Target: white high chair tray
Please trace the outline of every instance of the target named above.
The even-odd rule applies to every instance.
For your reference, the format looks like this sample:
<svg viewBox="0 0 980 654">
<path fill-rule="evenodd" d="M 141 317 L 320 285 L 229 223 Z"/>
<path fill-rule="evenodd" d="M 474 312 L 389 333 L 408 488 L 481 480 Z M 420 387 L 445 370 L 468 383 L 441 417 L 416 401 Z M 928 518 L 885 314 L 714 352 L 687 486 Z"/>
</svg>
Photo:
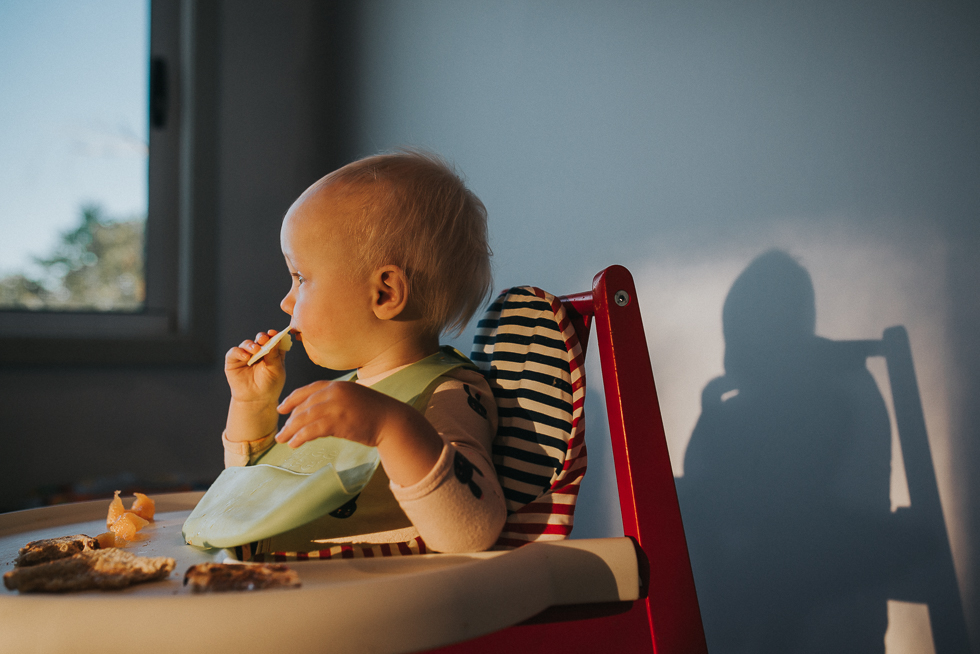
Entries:
<svg viewBox="0 0 980 654">
<path fill-rule="evenodd" d="M 633 543 L 627 538 L 570 540 L 531 544 L 513 551 L 466 554 L 434 554 L 402 557 L 289 562 L 303 583 L 299 589 L 193 594 L 181 585 L 185 570 L 196 563 L 226 560 L 225 550 L 200 550 L 183 544 L 180 527 L 203 493 L 178 493 L 155 496 L 157 519 L 141 531 L 149 538 L 128 547 L 140 556 L 170 556 L 178 562 L 168 579 L 115 591 L 92 591 L 64 594 L 20 594 L 0 588 L 0 652 L 103 652 L 118 650 L 217 654 L 223 652 L 411 652 L 458 642 L 513 625 L 556 605 L 636 600 L 639 595 L 637 561 Z M 108 500 L 102 500 L 0 514 L 0 574 L 11 569 L 19 548 L 30 541 L 82 533 L 93 536 L 104 531 Z"/>
</svg>

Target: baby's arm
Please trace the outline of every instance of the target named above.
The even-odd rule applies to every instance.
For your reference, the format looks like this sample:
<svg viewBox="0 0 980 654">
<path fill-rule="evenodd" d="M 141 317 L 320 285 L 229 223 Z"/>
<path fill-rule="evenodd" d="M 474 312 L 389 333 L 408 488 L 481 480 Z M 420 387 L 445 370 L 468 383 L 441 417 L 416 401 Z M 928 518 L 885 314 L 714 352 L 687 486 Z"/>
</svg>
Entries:
<svg viewBox="0 0 980 654">
<path fill-rule="evenodd" d="M 237 347 L 233 347 L 226 353 L 225 372 L 231 392 L 231 396 L 224 439 L 231 443 L 243 443 L 260 440 L 276 432 L 278 424 L 277 402 L 285 383 L 284 352 L 277 348 L 250 367 L 247 363 L 250 357 L 276 333 L 274 329 L 266 333 L 259 333 L 254 340 L 245 340 Z"/>
<path fill-rule="evenodd" d="M 443 440 L 425 417 L 409 405 L 372 389 L 353 382 L 335 382 L 324 381 L 312 383 L 291 393 L 278 407 L 279 413 L 291 414 L 276 437 L 276 441 L 288 443 L 292 448 L 314 439 L 329 436 L 335 436 L 377 448 L 388 478 L 399 485 L 410 486 L 423 479 L 439 459 L 443 446 Z"/>
<path fill-rule="evenodd" d="M 429 547 L 441 552 L 459 552 L 485 550 L 496 542 L 506 518 L 506 508 L 501 488 L 492 461 L 491 451 L 497 423 L 496 408 L 490 388 L 478 372 L 459 370 L 451 375 L 456 378 L 439 386 L 430 400 L 425 415 L 444 440 L 444 449 L 437 464 L 423 480 L 411 487 L 401 487 L 392 482 L 392 492 Z"/>
<path fill-rule="evenodd" d="M 489 387 L 478 373 L 460 374 L 468 383 L 454 380 L 438 387 L 424 416 L 407 404 L 352 382 L 317 382 L 294 392 L 278 407 L 281 413 L 293 412 L 275 440 L 295 446 L 321 436 L 334 435 L 377 447 L 396 498 L 427 544 L 438 551 L 476 551 L 489 548 L 496 541 L 506 517 L 506 507 L 491 459 L 490 449 L 496 423 L 496 412 Z"/>
</svg>

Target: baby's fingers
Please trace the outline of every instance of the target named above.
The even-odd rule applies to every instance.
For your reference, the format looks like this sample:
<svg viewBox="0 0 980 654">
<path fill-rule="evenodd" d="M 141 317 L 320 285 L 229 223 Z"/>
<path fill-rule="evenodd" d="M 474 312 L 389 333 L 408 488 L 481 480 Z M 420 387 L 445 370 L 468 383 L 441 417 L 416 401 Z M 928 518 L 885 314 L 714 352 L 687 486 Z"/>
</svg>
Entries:
<svg viewBox="0 0 980 654">
<path fill-rule="evenodd" d="M 276 410 L 283 415 L 290 413 L 316 393 L 327 388 L 333 382 L 329 381 L 318 381 L 299 388 L 290 393 L 279 405 Z"/>
<path fill-rule="evenodd" d="M 293 432 L 286 432 L 285 429 L 275 436 L 277 442 L 281 443 L 285 442 L 290 448 L 296 448 L 309 441 L 319 437 L 313 425 L 308 425 Z"/>
<path fill-rule="evenodd" d="M 239 346 L 231 348 L 226 354 L 225 361 L 226 365 L 233 365 L 242 362 L 247 362 L 251 355 L 247 348 L 246 349 L 245 344 L 251 341 L 246 341 Z"/>
<path fill-rule="evenodd" d="M 242 350 L 249 353 L 249 357 L 261 349 L 261 345 L 251 340 L 244 340 L 238 347 Z"/>
<path fill-rule="evenodd" d="M 294 448 L 299 446 L 308 441 L 325 436 L 330 435 L 330 421 L 327 415 L 315 415 L 311 408 L 292 414 L 275 437 L 276 442 L 285 443 Z"/>
<path fill-rule="evenodd" d="M 264 344 L 273 336 L 277 333 L 276 330 L 268 330 L 268 332 L 258 332 L 254 340 L 260 345 Z"/>
</svg>

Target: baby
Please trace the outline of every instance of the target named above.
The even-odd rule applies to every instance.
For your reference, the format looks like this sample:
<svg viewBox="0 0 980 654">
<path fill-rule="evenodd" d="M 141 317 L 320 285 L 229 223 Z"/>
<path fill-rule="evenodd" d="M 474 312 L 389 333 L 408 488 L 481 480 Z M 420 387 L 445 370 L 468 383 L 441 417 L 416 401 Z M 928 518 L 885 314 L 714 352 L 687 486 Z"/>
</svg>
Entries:
<svg viewBox="0 0 980 654">
<path fill-rule="evenodd" d="M 293 284 L 280 306 L 291 318 L 289 328 L 314 363 L 333 370 L 356 370 L 356 381 L 319 381 L 298 389 L 278 403 L 285 381 L 284 354 L 278 348 L 250 367 L 247 362 L 276 332 L 272 330 L 227 351 L 224 368 L 232 394 L 224 437 L 226 467 L 253 464 L 278 442 L 293 448 L 330 435 L 377 448 L 382 465 L 354 503 L 306 527 L 301 542 L 330 543 L 399 543 L 421 535 L 428 549 L 447 552 L 484 550 L 496 542 L 507 513 L 490 454 L 497 418 L 492 392 L 480 373 L 468 366 L 452 368 L 427 387 L 416 390 L 423 395 L 419 408 L 370 387 L 433 357 L 461 359 L 458 355 L 441 350 L 438 337 L 446 331 L 460 332 L 489 294 L 491 279 L 485 207 L 444 162 L 429 154 L 404 152 L 370 157 L 345 166 L 313 184 L 290 207 L 281 227 L 281 246 Z M 279 430 L 279 414 L 290 416 Z"/>
</svg>

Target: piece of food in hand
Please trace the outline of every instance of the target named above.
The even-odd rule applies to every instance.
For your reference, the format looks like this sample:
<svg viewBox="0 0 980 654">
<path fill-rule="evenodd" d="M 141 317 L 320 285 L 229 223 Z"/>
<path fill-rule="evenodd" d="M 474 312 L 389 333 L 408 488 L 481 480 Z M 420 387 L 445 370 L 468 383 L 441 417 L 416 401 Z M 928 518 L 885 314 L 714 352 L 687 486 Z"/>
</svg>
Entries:
<svg viewBox="0 0 980 654">
<path fill-rule="evenodd" d="M 289 329 L 288 327 L 272 337 L 254 354 L 248 360 L 247 365 L 251 366 L 271 352 L 278 345 L 279 349 L 286 351 L 290 351 L 292 344 L 292 340 L 289 334 Z"/>
<path fill-rule="evenodd" d="M 76 535 L 32 541 L 19 549 L 18 555 L 14 562 L 15 567 L 31 566 L 62 558 L 66 558 L 87 550 L 101 549 L 100 543 L 97 539 L 81 534 Z"/>
<path fill-rule="evenodd" d="M 4 574 L 3 581 L 6 588 L 24 593 L 33 592 L 64 592 L 96 589 L 113 590 L 136 584 L 162 579 L 171 573 L 177 563 L 171 557 L 140 557 L 122 549 L 105 549 L 85 550 L 71 556 L 36 565 L 15 568 Z"/>
<path fill-rule="evenodd" d="M 136 538 L 136 533 L 141 529 L 147 525 L 149 521 L 142 518 L 134 513 L 126 511 L 110 526 L 110 529 L 115 535 L 117 539 L 122 539 L 126 541 L 134 541 Z"/>
<path fill-rule="evenodd" d="M 134 495 L 135 499 L 130 511 L 142 518 L 148 521 L 152 521 L 155 514 L 155 501 L 143 493 L 135 492 Z"/>
<path fill-rule="evenodd" d="M 302 586 L 298 574 L 293 570 L 282 564 L 232 564 L 204 563 L 195 565 L 187 570 L 184 577 L 184 585 L 189 586 L 193 593 L 257 590 L 272 588 L 296 588 Z"/>
</svg>

